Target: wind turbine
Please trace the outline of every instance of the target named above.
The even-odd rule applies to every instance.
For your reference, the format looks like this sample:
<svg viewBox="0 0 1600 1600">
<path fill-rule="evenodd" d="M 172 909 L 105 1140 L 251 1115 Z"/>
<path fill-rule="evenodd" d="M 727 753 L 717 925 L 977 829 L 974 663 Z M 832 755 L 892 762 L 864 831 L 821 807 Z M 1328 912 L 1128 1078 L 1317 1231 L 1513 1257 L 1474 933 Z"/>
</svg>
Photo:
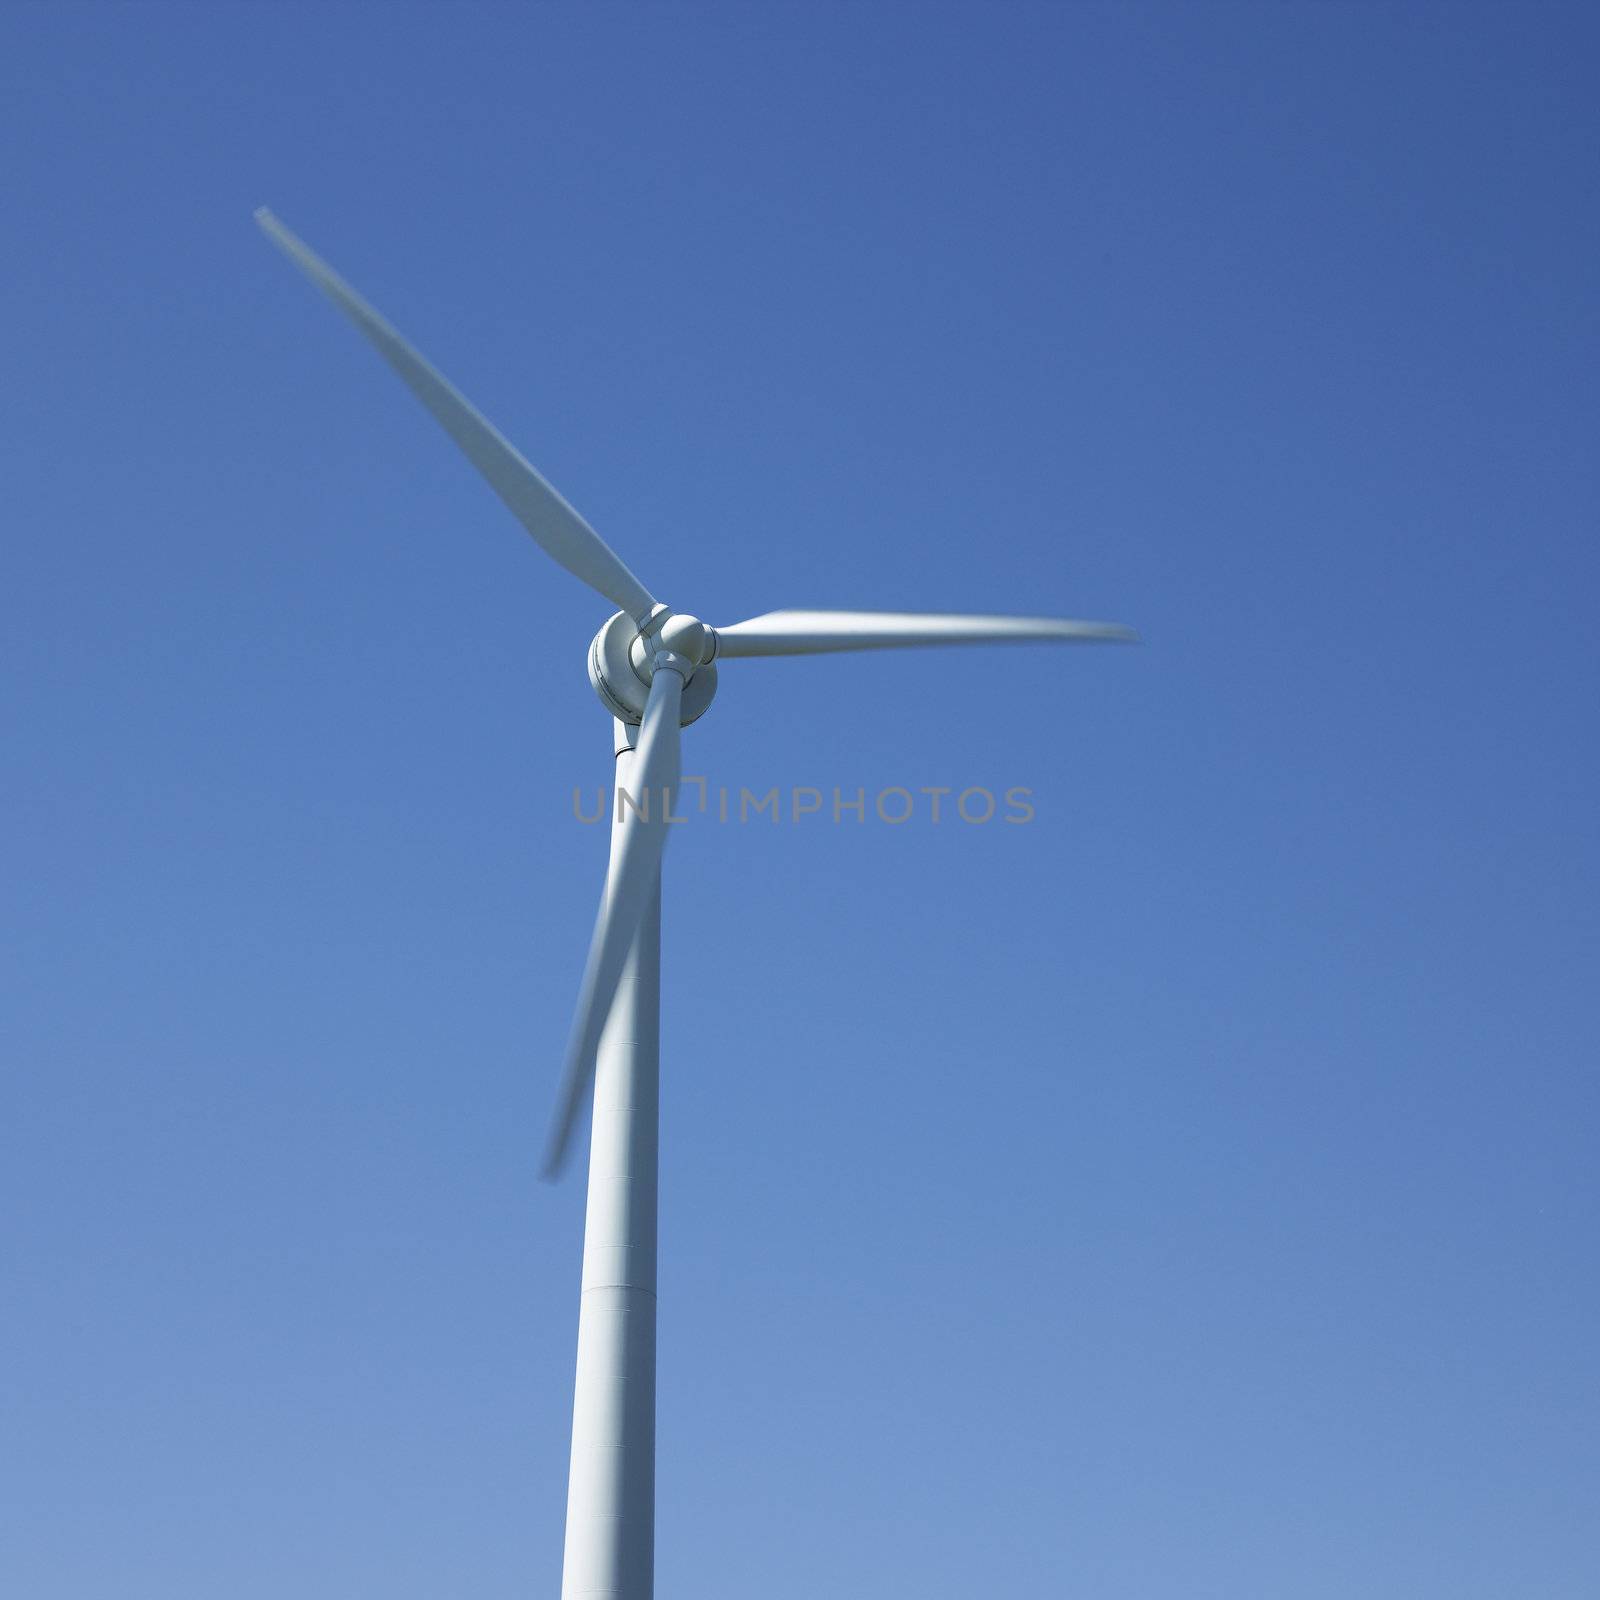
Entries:
<svg viewBox="0 0 1600 1600">
<path fill-rule="evenodd" d="M 593 1110 L 562 1591 L 564 1600 L 649 1600 L 653 1592 L 660 904 L 660 876 L 672 793 L 680 779 L 680 730 L 706 712 L 716 691 L 718 662 L 732 659 L 949 644 L 1126 641 L 1135 635 L 1119 625 L 1057 619 L 842 611 L 779 611 L 715 629 L 658 601 L 603 540 L 483 416 L 321 259 L 263 207 L 254 215 L 267 236 L 356 324 L 448 433 L 545 552 L 619 608 L 591 641 L 588 662 L 591 683 L 614 720 L 615 785 L 609 865 L 573 1020 L 544 1167 L 545 1177 L 561 1172 L 592 1085 Z"/>
</svg>

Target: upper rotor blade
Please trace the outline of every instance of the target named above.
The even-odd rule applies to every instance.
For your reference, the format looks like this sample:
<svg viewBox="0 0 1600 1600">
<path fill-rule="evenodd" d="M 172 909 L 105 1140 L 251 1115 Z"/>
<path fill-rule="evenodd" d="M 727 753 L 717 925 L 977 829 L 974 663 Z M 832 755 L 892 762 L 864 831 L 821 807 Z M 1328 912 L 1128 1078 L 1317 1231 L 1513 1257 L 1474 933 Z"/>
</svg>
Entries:
<svg viewBox="0 0 1600 1600">
<path fill-rule="evenodd" d="M 1117 624 L 1040 618 L 880 612 L 786 610 L 769 613 L 716 631 L 718 657 L 781 656 L 885 648 L 982 643 L 1132 641 L 1137 637 L 1133 630 Z"/>
<path fill-rule="evenodd" d="M 369 305 L 267 209 L 261 207 L 254 216 L 265 233 L 349 316 L 424 404 L 545 551 L 576 576 L 635 617 L 643 617 L 655 601 L 648 591 L 584 520 L 476 409 Z"/>
<path fill-rule="evenodd" d="M 543 1170 L 545 1178 L 555 1178 L 566 1160 L 576 1123 L 595 1073 L 597 1048 L 630 949 L 657 883 L 668 832 L 667 817 L 680 774 L 680 708 L 683 680 L 677 672 L 662 666 L 655 671 L 626 788 L 632 804 L 638 808 L 612 829 L 613 853 L 580 991 Z"/>
</svg>

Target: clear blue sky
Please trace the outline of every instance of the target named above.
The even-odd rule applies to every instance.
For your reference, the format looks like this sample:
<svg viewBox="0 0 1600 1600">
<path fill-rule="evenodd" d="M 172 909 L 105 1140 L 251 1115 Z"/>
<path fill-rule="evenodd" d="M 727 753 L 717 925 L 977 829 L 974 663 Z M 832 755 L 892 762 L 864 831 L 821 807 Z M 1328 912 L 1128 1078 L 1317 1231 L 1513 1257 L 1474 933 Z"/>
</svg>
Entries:
<svg viewBox="0 0 1600 1600">
<path fill-rule="evenodd" d="M 367 347 L 256 233 L 251 208 L 268 202 L 418 341 L 670 601 L 717 623 L 785 604 L 1035 611 L 1133 622 L 1140 650 L 976 652 L 729 664 L 716 707 L 686 738 L 688 768 L 729 783 L 1030 785 L 1031 826 L 687 827 L 674 840 L 668 888 L 659 1574 L 663 1599 L 1062 1596 L 1078 1600 L 1590 1600 L 1600 1590 L 1596 1122 L 1597 151 L 1594 10 L 1559 6 L 12 6 L 0 18 L 3 258 L 5 1074 L 0 1119 L 0 1589 L 20 1600 L 505 1600 L 557 1590 L 583 1190 L 534 1178 L 603 863 L 604 835 L 570 819 L 570 788 L 609 771 L 609 728 L 582 674 L 604 606 L 541 556 Z"/>
</svg>

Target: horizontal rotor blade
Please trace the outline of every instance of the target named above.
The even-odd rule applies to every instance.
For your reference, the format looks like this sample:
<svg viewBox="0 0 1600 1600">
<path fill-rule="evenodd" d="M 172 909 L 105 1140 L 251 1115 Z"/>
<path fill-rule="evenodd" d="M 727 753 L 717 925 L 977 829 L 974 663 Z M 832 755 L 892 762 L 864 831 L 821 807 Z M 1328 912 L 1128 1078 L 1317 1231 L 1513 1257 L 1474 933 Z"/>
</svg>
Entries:
<svg viewBox="0 0 1600 1600">
<path fill-rule="evenodd" d="M 441 375 L 368 304 L 266 208 L 257 211 L 254 219 L 279 248 L 346 313 L 423 403 L 542 548 L 571 573 L 638 619 L 654 604 L 653 597 L 605 542 L 519 452 Z"/>
<path fill-rule="evenodd" d="M 798 655 L 872 649 L 990 643 L 1061 642 L 1133 642 L 1137 637 L 1133 630 L 1117 624 L 1056 619 L 974 615 L 877 612 L 788 610 L 769 613 L 716 631 L 718 658 Z"/>
<path fill-rule="evenodd" d="M 583 978 L 543 1168 L 546 1179 L 557 1177 L 569 1153 L 573 1132 L 594 1078 L 598 1046 L 630 948 L 657 886 L 669 827 L 666 820 L 680 775 L 680 712 L 683 678 L 663 665 L 654 674 L 627 785 L 630 798 L 641 814 L 625 812 L 626 820 L 612 830 L 613 854 Z"/>
</svg>

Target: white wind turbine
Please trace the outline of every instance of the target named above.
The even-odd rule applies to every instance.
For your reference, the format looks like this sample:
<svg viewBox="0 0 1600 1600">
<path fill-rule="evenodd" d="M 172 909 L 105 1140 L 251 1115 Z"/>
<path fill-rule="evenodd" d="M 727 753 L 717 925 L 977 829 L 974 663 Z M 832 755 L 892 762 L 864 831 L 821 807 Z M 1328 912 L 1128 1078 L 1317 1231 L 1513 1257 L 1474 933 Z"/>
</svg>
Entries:
<svg viewBox="0 0 1600 1600">
<path fill-rule="evenodd" d="M 718 662 L 729 659 L 946 644 L 1125 641 L 1135 636 L 1119 625 L 1055 619 L 840 611 L 779 611 L 716 630 L 659 602 L 580 516 L 465 398 L 314 253 L 263 207 L 255 216 L 263 231 L 360 327 L 549 556 L 621 609 L 602 627 L 589 648 L 589 679 L 615 722 L 616 790 L 635 804 L 614 803 L 609 867 L 578 998 L 544 1165 L 547 1178 L 561 1171 L 592 1083 L 593 1110 L 562 1591 L 563 1599 L 649 1600 L 653 1592 L 660 901 L 660 876 L 671 794 L 680 778 L 680 729 L 704 713 L 715 694 Z"/>
</svg>

